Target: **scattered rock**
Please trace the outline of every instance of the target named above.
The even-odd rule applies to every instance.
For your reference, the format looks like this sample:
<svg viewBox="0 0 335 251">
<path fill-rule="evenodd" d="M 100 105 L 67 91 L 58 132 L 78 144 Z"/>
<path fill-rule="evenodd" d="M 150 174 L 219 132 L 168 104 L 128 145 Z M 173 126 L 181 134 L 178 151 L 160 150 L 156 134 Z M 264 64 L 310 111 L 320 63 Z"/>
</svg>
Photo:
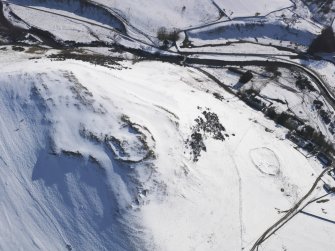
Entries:
<svg viewBox="0 0 335 251">
<path fill-rule="evenodd" d="M 211 137 L 216 140 L 222 140 L 220 141 L 226 140 L 224 139 L 230 135 L 225 134 L 225 129 L 220 122 L 218 116 L 214 113 L 206 110 L 202 112 L 203 116 L 199 116 L 199 117 L 195 119 L 196 125 L 192 129 L 193 133 L 191 135 L 190 139 L 186 140 L 186 144 L 190 146 L 192 150 L 191 152 L 193 155 L 193 162 L 197 162 L 201 154 L 201 151 L 207 151 L 204 141 L 207 137 Z M 198 107 L 199 111 L 202 108 Z"/>
</svg>

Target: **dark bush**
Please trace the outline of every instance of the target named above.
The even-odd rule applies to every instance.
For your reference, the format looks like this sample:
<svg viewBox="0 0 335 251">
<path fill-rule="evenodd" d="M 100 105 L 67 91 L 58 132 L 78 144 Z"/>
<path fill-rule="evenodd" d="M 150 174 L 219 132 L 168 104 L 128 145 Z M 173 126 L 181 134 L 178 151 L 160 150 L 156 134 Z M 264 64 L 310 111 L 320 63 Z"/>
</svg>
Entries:
<svg viewBox="0 0 335 251">
<path fill-rule="evenodd" d="M 310 91 L 316 91 L 316 90 L 310 81 L 311 80 L 309 80 L 305 77 L 299 76 L 297 80 L 296 81 L 296 86 L 301 90 L 306 90 L 306 89 Z"/>
<path fill-rule="evenodd" d="M 306 139 L 312 139 L 312 137 L 315 131 L 315 129 L 309 125 L 305 125 L 299 132 L 299 135 Z"/>
<path fill-rule="evenodd" d="M 314 100 L 313 102 L 313 106 L 314 105 L 317 110 L 318 108 L 318 110 L 322 108 L 324 104 L 323 103 L 323 102 L 318 100 Z"/>
<path fill-rule="evenodd" d="M 329 125 L 331 121 L 331 117 L 329 113 L 322 109 L 319 111 L 319 113 L 321 117 L 323 122 L 328 125 L 328 123 Z"/>
<path fill-rule="evenodd" d="M 334 151 L 333 145 L 331 142 L 327 141 L 326 137 L 322 134 L 322 132 L 317 131 L 312 127 L 309 125 L 305 125 L 302 129 L 298 131 L 298 135 L 305 139 L 306 140 L 308 140 L 312 142 L 316 145 L 322 150 L 326 152 L 330 151 Z"/>
<path fill-rule="evenodd" d="M 277 123 L 285 127 L 287 126 L 287 123 L 291 116 L 288 114 L 284 112 L 280 114 L 277 119 Z"/>
<path fill-rule="evenodd" d="M 279 71 L 277 66 L 271 65 L 270 64 L 265 67 L 265 71 L 269 73 L 274 73 L 272 74 L 276 77 L 281 76 L 281 72 Z"/>
<path fill-rule="evenodd" d="M 179 38 L 180 37 L 179 32 L 180 32 L 179 30 L 175 28 L 170 30 L 168 30 L 164 27 L 161 27 L 157 32 L 157 38 L 161 41 L 169 41 L 176 42 Z"/>
<path fill-rule="evenodd" d="M 190 48 L 194 45 L 192 45 L 192 41 L 190 41 L 187 35 L 186 35 L 182 45 L 181 48 Z"/>
<path fill-rule="evenodd" d="M 214 92 L 216 93 L 213 93 L 213 96 L 217 99 L 221 101 L 224 100 L 224 97 L 218 93 Z"/>
<path fill-rule="evenodd" d="M 265 113 L 266 116 L 272 120 L 276 121 L 278 118 L 278 113 L 277 115 L 275 108 L 273 107 L 271 107 L 267 109 Z"/>
<path fill-rule="evenodd" d="M 244 84 L 250 81 L 253 77 L 253 75 L 251 71 L 249 70 L 243 74 L 242 75 L 239 80 L 239 82 L 243 83 Z"/>
<path fill-rule="evenodd" d="M 21 52 L 24 51 L 26 50 L 22 47 L 18 46 L 12 46 L 12 50 Z"/>
</svg>

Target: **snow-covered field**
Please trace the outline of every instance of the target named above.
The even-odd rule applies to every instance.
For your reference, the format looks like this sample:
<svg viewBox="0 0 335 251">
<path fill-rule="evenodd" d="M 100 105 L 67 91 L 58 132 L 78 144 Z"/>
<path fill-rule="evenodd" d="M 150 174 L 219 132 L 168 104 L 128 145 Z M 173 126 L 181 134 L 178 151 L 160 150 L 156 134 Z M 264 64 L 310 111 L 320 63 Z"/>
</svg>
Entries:
<svg viewBox="0 0 335 251">
<path fill-rule="evenodd" d="M 211 45 L 240 41 L 247 41 L 270 45 L 276 45 L 289 48 L 299 48 L 299 46 L 306 48 L 321 30 L 320 28 L 303 19 L 298 19 L 291 11 L 284 11 L 276 12 L 266 17 L 261 17 L 237 19 L 232 21 L 222 22 L 217 22 L 211 25 L 206 26 L 193 29 L 187 30 L 188 37 L 194 46 L 202 46 L 205 44 L 213 44 Z"/>
<path fill-rule="evenodd" d="M 119 0 L 110 1 L 108 0 L 95 0 L 97 2 L 114 9 L 127 19 L 131 23 L 148 34 L 155 36 L 160 27 L 173 28 L 183 28 L 210 22 L 220 19 L 219 12 L 214 5 L 210 1 L 204 0 L 192 1 L 194 0 L 181 0 L 163 1 L 149 0 L 145 1 Z"/>
<path fill-rule="evenodd" d="M 213 82 L 193 69 L 156 62 L 131 63 L 126 61 L 122 62 L 123 69 L 112 69 L 72 60 L 61 62 L 48 59 L 30 60 L 31 54 L 8 51 L 1 52 L 1 56 L 8 58 L 7 62 L 1 63 L 0 107 L 1 111 L 0 130 L 1 234 L 0 250 L 26 249 L 58 250 L 67 248 L 74 250 L 233 250 L 248 249 L 266 228 L 282 215 L 278 211 L 288 209 L 307 191 L 322 168 L 315 159 L 307 159 L 284 138 L 285 131 L 234 97 L 226 93 Z M 201 151 L 198 162 L 194 162 L 194 155 L 189 141 L 200 118 L 209 123 L 207 113 L 224 127 L 224 140 L 219 140 L 210 133 L 202 133 L 206 151 Z M 335 248 L 332 243 L 327 242 L 330 228 L 308 229 L 311 235 L 317 232 L 320 236 L 319 250 L 325 250 L 329 247 Z M 298 248 L 302 241 L 313 244 L 313 240 L 306 240 L 298 236 L 289 244 Z M 215 91 L 224 97 L 222 101 L 213 97 Z M 277 242 L 268 242 L 269 248 L 277 249 Z"/>
<path fill-rule="evenodd" d="M 63 1 L 11 0 L 6 8 L 7 16 L 11 16 L 10 11 L 29 25 L 51 32 L 59 39 L 65 41 L 74 41 L 82 43 L 89 43 L 95 41 L 103 41 L 109 43 L 118 42 L 125 45 L 124 37 L 120 36 L 115 30 L 148 44 L 158 46 L 157 33 L 160 28 L 164 27 L 168 30 L 174 29 L 187 32 L 194 45 L 213 44 L 241 40 L 271 44 L 292 48 L 300 47 L 306 48 L 321 30 L 320 25 L 313 23 L 310 15 L 300 16 L 293 11 L 293 2 L 286 0 L 267 1 L 261 0 L 255 1 L 251 6 L 249 2 L 241 1 L 192 1 L 188 0 L 178 1 L 149 1 L 144 2 L 130 1 L 113 1 L 99 0 L 86 3 L 77 0 Z M 136 46 L 134 43 L 128 46 L 132 47 Z M 42 20 L 51 20 L 46 23 Z M 304 11 L 309 13 L 308 9 Z"/>
<path fill-rule="evenodd" d="M 259 15 L 263 16 L 268 14 L 274 11 L 286 8 L 292 7 L 292 2 L 288 0 L 272 0 L 274 1 L 260 0 L 256 1 L 251 5 L 250 2 L 243 0 L 218 0 L 217 3 L 223 10 L 225 10 L 226 14 L 232 18 L 239 17 L 259 16 Z"/>
</svg>

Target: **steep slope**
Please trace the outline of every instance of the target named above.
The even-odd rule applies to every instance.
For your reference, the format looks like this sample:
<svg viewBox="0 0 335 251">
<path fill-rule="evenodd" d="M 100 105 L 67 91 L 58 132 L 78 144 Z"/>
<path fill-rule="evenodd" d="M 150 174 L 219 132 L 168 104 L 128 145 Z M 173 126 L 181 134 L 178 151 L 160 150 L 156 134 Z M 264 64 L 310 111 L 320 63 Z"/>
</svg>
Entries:
<svg viewBox="0 0 335 251">
<path fill-rule="evenodd" d="M 60 62 L 44 58 L 29 60 L 32 55 L 8 50 L 0 53 L 9 60 L 1 63 L 0 84 L 0 107 L 2 115 L 0 121 L 0 174 L 1 191 L 0 208 L 1 234 L 0 249 L 85 250 L 237 250 L 250 247 L 264 230 L 282 215 L 278 212 L 292 206 L 309 188 L 314 181 L 313 176 L 321 171 L 320 165 L 313 159 L 307 159 L 292 147 L 290 141 L 283 140 L 285 131 L 245 105 L 235 97 L 227 93 L 205 76 L 192 69 L 159 62 L 145 62 L 133 65 L 126 61 L 112 69 L 72 60 Z M 212 93 L 219 93 L 221 100 L 215 98 Z M 333 231 L 324 225 L 324 232 Z M 301 240 L 296 240 L 294 245 L 298 246 Z"/>
<path fill-rule="evenodd" d="M 146 33 L 155 36 L 159 28 L 161 27 L 182 29 L 190 26 L 199 25 L 220 19 L 220 12 L 211 0 L 200 0 L 196 2 L 191 0 L 182 0 L 162 1 L 150 0 L 145 2 L 128 0 L 124 1 L 116 0 L 112 1 L 106 0 L 97 0 L 96 2 L 113 9 L 126 19 L 127 21 Z"/>
</svg>

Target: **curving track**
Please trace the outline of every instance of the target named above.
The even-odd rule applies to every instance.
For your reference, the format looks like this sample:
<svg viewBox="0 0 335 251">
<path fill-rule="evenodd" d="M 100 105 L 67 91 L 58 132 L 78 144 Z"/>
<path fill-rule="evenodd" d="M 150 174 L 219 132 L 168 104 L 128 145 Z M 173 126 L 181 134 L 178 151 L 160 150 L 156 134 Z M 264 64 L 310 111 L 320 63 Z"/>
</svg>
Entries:
<svg viewBox="0 0 335 251">
<path fill-rule="evenodd" d="M 323 170 L 323 171 L 316 179 L 309 191 L 301 198 L 299 202 L 295 204 L 292 208 L 288 210 L 286 214 L 271 226 L 259 237 L 250 250 L 250 251 L 254 251 L 259 249 L 257 248 L 267 239 L 271 236 L 283 226 L 290 220 L 298 213 L 304 208 L 300 208 L 303 204 L 313 192 L 321 179 L 324 175 L 326 173 L 329 171 L 334 169 L 334 167 L 330 167 Z"/>
</svg>

